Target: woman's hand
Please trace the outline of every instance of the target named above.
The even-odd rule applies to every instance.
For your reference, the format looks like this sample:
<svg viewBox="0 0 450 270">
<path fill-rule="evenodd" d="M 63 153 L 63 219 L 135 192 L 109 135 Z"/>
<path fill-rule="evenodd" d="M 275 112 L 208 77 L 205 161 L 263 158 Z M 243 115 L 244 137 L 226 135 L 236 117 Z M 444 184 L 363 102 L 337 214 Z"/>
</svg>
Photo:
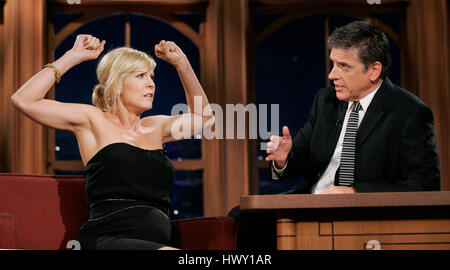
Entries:
<svg viewBox="0 0 450 270">
<path fill-rule="evenodd" d="M 162 40 L 160 43 L 155 45 L 155 53 L 158 58 L 162 59 L 176 67 L 178 69 L 183 68 L 188 62 L 186 55 L 182 52 L 182 50 L 174 43 L 175 42 Z"/>
<path fill-rule="evenodd" d="M 105 41 L 104 39 L 102 42 L 97 38 L 93 36 L 84 34 L 81 34 L 77 36 L 76 40 L 72 49 L 67 52 L 73 57 L 77 64 L 81 63 L 85 61 L 97 59 L 98 57 L 104 49 Z"/>
</svg>

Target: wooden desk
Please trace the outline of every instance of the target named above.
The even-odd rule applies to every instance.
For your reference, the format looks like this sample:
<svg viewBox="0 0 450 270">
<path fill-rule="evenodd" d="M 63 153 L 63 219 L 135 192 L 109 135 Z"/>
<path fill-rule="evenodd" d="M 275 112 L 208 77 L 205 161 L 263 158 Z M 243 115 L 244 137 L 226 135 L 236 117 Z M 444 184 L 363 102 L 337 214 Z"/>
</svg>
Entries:
<svg viewBox="0 0 450 270">
<path fill-rule="evenodd" d="M 241 210 L 246 211 L 275 211 L 277 218 L 277 245 L 279 250 L 303 249 L 310 250 L 319 249 L 323 250 L 394 249 L 450 249 L 450 191 L 440 192 L 410 192 L 388 193 L 326 194 L 316 195 L 306 194 L 272 195 L 250 195 L 241 197 Z"/>
</svg>

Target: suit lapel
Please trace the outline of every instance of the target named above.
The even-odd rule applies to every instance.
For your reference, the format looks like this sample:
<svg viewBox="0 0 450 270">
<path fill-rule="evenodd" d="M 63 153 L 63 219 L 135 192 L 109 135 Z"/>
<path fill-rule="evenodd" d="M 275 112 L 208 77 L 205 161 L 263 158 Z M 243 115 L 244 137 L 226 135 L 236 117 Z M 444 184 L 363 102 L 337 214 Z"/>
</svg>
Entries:
<svg viewBox="0 0 450 270">
<path fill-rule="evenodd" d="M 327 148 L 327 153 L 329 157 L 330 160 L 336 148 L 336 147 L 342 128 L 344 128 L 343 125 L 344 120 L 346 111 L 348 106 L 348 102 L 344 101 L 340 101 L 336 98 L 334 97 L 335 100 L 332 112 L 331 111 L 332 123 L 336 123 L 328 137 L 328 143 L 326 144 Z"/>
<path fill-rule="evenodd" d="M 391 81 L 386 77 L 386 78 L 375 95 L 368 108 L 360 125 L 358 129 L 357 138 L 357 148 L 360 148 L 364 143 L 368 137 L 372 134 L 372 130 L 377 126 L 378 122 L 382 119 L 384 114 L 388 111 L 391 101 L 390 93 L 393 86 Z"/>
</svg>

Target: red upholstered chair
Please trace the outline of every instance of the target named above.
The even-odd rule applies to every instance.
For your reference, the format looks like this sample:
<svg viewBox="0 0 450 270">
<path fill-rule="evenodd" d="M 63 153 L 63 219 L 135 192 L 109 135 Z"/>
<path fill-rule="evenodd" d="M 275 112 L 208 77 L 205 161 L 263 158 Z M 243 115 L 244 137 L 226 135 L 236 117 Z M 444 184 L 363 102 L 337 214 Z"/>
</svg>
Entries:
<svg viewBox="0 0 450 270">
<path fill-rule="evenodd" d="M 22 249 L 47 250 L 66 249 L 68 241 L 75 239 L 81 226 L 87 218 L 87 208 L 85 200 L 84 177 L 77 176 L 32 175 L 0 173 L 0 249 Z M 207 217 L 172 221 L 173 246 L 183 249 L 203 249 L 230 250 L 236 248 L 236 226 L 233 219 L 226 217 Z"/>
</svg>

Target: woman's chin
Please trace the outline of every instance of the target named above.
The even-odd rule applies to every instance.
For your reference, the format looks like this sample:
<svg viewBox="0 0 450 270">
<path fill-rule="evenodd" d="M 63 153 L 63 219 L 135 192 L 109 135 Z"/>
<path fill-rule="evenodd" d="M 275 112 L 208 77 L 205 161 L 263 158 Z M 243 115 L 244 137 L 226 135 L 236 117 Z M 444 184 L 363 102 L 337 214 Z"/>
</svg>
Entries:
<svg viewBox="0 0 450 270">
<path fill-rule="evenodd" d="M 151 102 L 150 104 L 148 103 L 143 106 L 142 107 L 143 110 L 148 111 L 146 110 L 151 110 L 153 106 L 153 105 Z"/>
<path fill-rule="evenodd" d="M 152 106 L 147 106 L 146 108 L 145 106 L 144 112 L 147 111 L 151 110 L 152 108 Z"/>
</svg>

